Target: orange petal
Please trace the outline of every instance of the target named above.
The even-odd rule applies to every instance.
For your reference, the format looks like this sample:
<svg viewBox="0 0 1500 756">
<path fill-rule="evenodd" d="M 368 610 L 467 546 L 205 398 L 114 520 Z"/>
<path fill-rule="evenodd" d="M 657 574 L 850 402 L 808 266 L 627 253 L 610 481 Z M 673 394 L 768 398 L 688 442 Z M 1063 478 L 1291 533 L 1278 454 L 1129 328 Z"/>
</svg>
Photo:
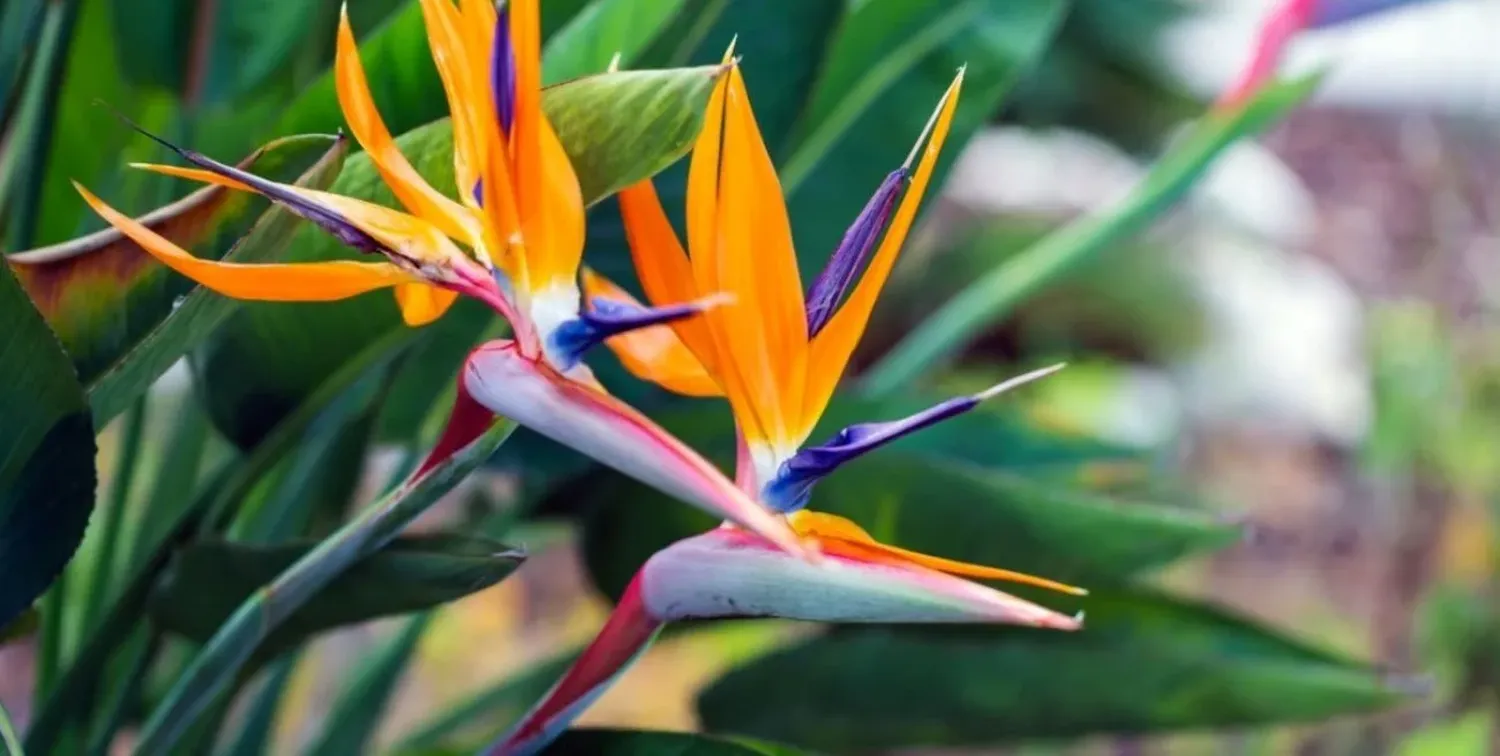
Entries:
<svg viewBox="0 0 1500 756">
<path fill-rule="evenodd" d="M 697 290 L 690 261 L 662 207 L 651 180 L 647 179 L 619 192 L 618 198 L 628 244 L 637 276 L 649 300 L 654 304 L 691 301 L 703 294 Z M 715 307 L 698 316 L 674 322 L 671 327 L 701 365 L 711 373 L 715 372 L 715 359 L 713 339 L 708 320 L 720 316 Z"/>
<path fill-rule="evenodd" d="M 712 285 L 705 291 L 721 291 L 733 297 L 735 304 L 716 318 L 720 348 L 727 359 L 720 363 L 721 374 L 738 373 L 736 381 L 747 394 L 742 401 L 754 414 L 756 424 L 774 446 L 799 442 L 802 384 L 806 354 L 806 320 L 800 280 L 781 188 L 757 126 L 739 69 L 729 71 L 723 106 L 722 145 L 718 160 L 716 223 L 710 248 L 693 247 L 694 257 L 707 256 L 706 272 Z"/>
<path fill-rule="evenodd" d="M 628 371 L 637 377 L 657 384 L 675 393 L 697 397 L 722 396 L 722 390 L 669 325 L 661 325 L 635 330 L 608 339 L 604 342 L 617 356 Z M 582 274 L 584 293 L 590 299 L 598 297 L 634 305 L 640 305 L 630 294 L 590 269 L 584 267 Z"/>
<path fill-rule="evenodd" d="M 486 159 L 485 150 L 487 143 L 482 136 L 484 129 L 479 118 L 494 119 L 493 108 L 482 114 L 478 112 L 483 104 L 474 102 L 476 83 L 482 72 L 471 68 L 472 57 L 467 47 L 458 10 L 449 0 L 420 0 L 432 57 L 444 87 L 453 124 L 455 175 L 461 200 L 468 206 L 478 205 L 472 196 L 472 189 L 480 177 L 480 171 Z"/>
<path fill-rule="evenodd" d="M 973 578 L 1004 581 L 1030 585 L 1076 595 L 1085 595 L 1087 590 L 1023 573 L 932 556 L 879 543 L 862 528 L 848 519 L 833 514 L 802 510 L 790 515 L 789 520 L 798 535 L 816 537 L 827 554 L 899 566 L 914 565 L 950 574 Z"/>
<path fill-rule="evenodd" d="M 280 188 L 334 212 L 396 253 L 416 264 L 448 265 L 464 255 L 435 224 L 425 219 L 370 202 L 327 192 L 278 183 Z M 257 191 L 233 179 L 210 171 L 166 165 L 137 163 L 132 166 L 155 172 L 246 191 Z"/>
<path fill-rule="evenodd" d="M 374 103 L 347 16 L 347 7 L 341 11 L 335 66 L 337 94 L 341 108 L 355 138 L 368 154 L 383 180 L 407 209 L 438 226 L 446 234 L 473 246 L 479 243 L 479 231 L 476 221 L 470 212 L 429 185 L 414 168 L 397 147 Z"/>
<path fill-rule="evenodd" d="M 825 408 L 866 326 L 880 292 L 897 258 L 920 204 L 948 131 L 958 100 L 963 74 L 962 69 L 945 94 L 929 126 L 932 132 L 910 184 L 881 243 L 860 280 L 849 295 L 847 300 L 812 341 L 807 366 L 806 396 L 803 411 L 803 433 L 809 432 Z"/>
<path fill-rule="evenodd" d="M 94 211 L 165 265 L 215 291 L 231 298 L 266 301 L 327 301 L 347 298 L 370 291 L 412 281 L 414 277 L 392 264 L 383 262 L 371 263 L 345 260 L 294 264 L 244 264 L 220 262 L 196 258 L 136 221 L 120 213 L 75 182 L 74 186 Z"/>
<path fill-rule="evenodd" d="M 395 290 L 395 296 L 405 323 L 413 327 L 426 325 L 440 318 L 457 298 L 458 292 L 422 283 L 409 283 L 398 285 Z"/>
<path fill-rule="evenodd" d="M 570 161 L 556 133 L 543 114 L 538 113 L 537 124 L 540 186 L 522 184 L 522 192 L 533 191 L 540 195 L 539 213 L 525 226 L 529 265 L 537 288 L 575 285 L 584 245 L 585 231 L 584 207 L 578 182 Z M 533 244 L 531 234 L 540 225 L 546 226 L 541 242 Z"/>
</svg>

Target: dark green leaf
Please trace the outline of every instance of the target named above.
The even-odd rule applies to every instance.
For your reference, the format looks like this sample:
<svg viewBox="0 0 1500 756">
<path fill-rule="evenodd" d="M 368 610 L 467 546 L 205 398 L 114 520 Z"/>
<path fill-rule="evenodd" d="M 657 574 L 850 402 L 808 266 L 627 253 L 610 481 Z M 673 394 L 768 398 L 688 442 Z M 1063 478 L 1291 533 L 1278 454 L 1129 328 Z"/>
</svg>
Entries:
<svg viewBox="0 0 1500 756">
<path fill-rule="evenodd" d="M 225 693 L 265 640 L 331 583 L 356 564 L 378 551 L 493 453 L 515 427 L 511 423 L 497 422 L 485 433 L 414 480 L 407 481 L 366 507 L 360 514 L 255 591 L 222 624 L 169 691 L 164 701 L 154 711 L 143 728 L 139 748 L 146 753 L 163 752 L 175 746 L 218 696 Z"/>
<path fill-rule="evenodd" d="M 846 627 L 747 664 L 728 673 L 699 696 L 699 710 L 705 726 L 716 731 L 743 733 L 842 753 L 905 747 L 975 746 L 1047 738 L 1257 725 L 1291 721 L 1313 721 L 1341 714 L 1379 709 L 1409 700 L 1403 684 L 1367 668 L 1291 641 L 1269 630 L 1210 608 L 1143 592 L 1111 592 L 1086 598 L 1087 626 L 1074 634 L 1013 627 L 939 628 Z"/>
<path fill-rule="evenodd" d="M 805 752 L 783 746 L 762 743 L 745 739 L 731 739 L 691 733 L 602 729 L 579 729 L 566 732 L 543 752 L 549 756 L 579 755 L 586 756 L 794 756 Z"/>
<path fill-rule="evenodd" d="M 430 612 L 408 619 L 396 635 L 362 664 L 330 711 L 321 736 L 306 752 L 311 756 L 324 756 L 332 754 L 360 754 L 370 752 L 371 743 L 390 704 L 397 686 L 433 616 Z"/>
<path fill-rule="evenodd" d="M 685 0 L 597 0 L 584 6 L 550 41 L 543 71 L 544 82 L 558 82 L 604 71 L 617 53 L 622 63 L 634 60 L 682 9 Z"/>
<path fill-rule="evenodd" d="M 300 652 L 293 652 L 272 663 L 265 672 L 264 677 L 249 704 L 237 734 L 222 751 L 222 756 L 262 756 L 269 753 L 270 740 L 275 731 L 276 717 L 301 657 Z"/>
<path fill-rule="evenodd" d="M 893 391 L 938 366 L 983 329 L 1010 310 L 1020 300 L 1082 260 L 1129 236 L 1182 196 L 1226 147 L 1273 124 L 1310 95 L 1319 79 L 1312 77 L 1270 86 L 1237 108 L 1213 112 L 1201 120 L 1150 172 L 1134 190 L 1118 204 L 1074 221 L 975 281 L 908 334 L 870 373 L 865 382 L 870 392 L 877 395 Z"/>
<path fill-rule="evenodd" d="M 952 164 L 973 134 L 992 117 L 1007 93 L 1044 52 L 1065 14 L 1067 3 L 1057 0 L 968 0 L 940 3 L 914 3 L 901 0 L 871 0 L 857 6 L 839 28 L 795 136 L 781 172 L 805 276 L 820 269 L 848 227 L 885 175 L 902 163 L 959 67 L 966 66 L 964 85 L 947 141 L 927 193 L 935 196 Z"/>
<path fill-rule="evenodd" d="M 523 555 L 489 539 L 447 534 L 400 538 L 332 580 L 313 601 L 290 615 L 264 642 L 261 653 L 272 655 L 323 631 L 384 616 L 407 613 L 437 606 L 493 585 L 511 573 L 522 562 Z M 178 554 L 150 600 L 150 614 L 166 629 L 194 640 L 207 641 L 239 605 L 317 547 L 314 541 L 272 546 L 254 546 L 225 542 L 196 542 Z"/>
<path fill-rule="evenodd" d="M 441 748 L 455 748 L 468 754 L 496 738 L 514 723 L 552 687 L 578 656 L 582 649 L 574 649 L 533 665 L 516 676 L 484 689 L 442 712 L 407 736 L 395 750 L 399 753 L 425 752 Z"/>
<path fill-rule="evenodd" d="M 0 343 L 0 414 L 5 419 L 0 425 L 0 576 L 0 628 L 11 624 L 55 580 L 80 545 L 93 506 L 96 481 L 94 431 L 83 391 L 69 358 L 8 268 L 0 266 L 0 317 L 7 329 Z"/>
</svg>

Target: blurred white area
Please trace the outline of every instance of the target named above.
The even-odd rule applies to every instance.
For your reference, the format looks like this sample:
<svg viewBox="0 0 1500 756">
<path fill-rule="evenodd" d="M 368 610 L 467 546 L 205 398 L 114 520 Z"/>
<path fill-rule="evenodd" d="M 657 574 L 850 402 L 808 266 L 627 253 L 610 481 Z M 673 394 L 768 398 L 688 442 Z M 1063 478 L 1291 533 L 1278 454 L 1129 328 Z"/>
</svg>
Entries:
<svg viewBox="0 0 1500 756">
<path fill-rule="evenodd" d="M 1315 97 L 1315 102 L 1373 109 L 1420 108 L 1452 113 L 1500 113 L 1500 0 L 1432 0 L 1331 28 L 1305 33 L 1291 45 L 1282 70 L 1292 73 L 1328 68 L 1328 75 Z M 1262 20 L 1281 0 L 1216 0 L 1205 3 L 1206 10 L 1172 29 L 1165 41 L 1167 61 L 1193 91 L 1208 98 L 1223 90 L 1246 63 Z"/>
</svg>

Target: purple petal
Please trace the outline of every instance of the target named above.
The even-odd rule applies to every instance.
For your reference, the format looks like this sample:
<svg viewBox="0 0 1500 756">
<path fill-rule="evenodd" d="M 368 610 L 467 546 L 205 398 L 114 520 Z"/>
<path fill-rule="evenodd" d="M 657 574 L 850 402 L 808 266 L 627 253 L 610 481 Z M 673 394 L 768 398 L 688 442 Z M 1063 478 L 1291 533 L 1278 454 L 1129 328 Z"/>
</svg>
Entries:
<svg viewBox="0 0 1500 756">
<path fill-rule="evenodd" d="M 647 614 L 662 622 L 706 618 L 771 617 L 808 621 L 847 623 L 1001 623 L 1074 630 L 1081 626 L 1080 618 L 1070 617 L 977 583 L 921 567 L 866 561 L 828 549 L 821 563 L 813 565 L 781 553 L 757 536 L 733 528 L 720 528 L 676 542 L 653 555 L 639 572 L 641 599 Z"/>
<path fill-rule="evenodd" d="M 910 171 L 904 165 L 889 174 L 846 232 L 825 268 L 814 281 L 808 295 L 807 306 L 808 335 L 811 339 L 826 325 L 870 252 L 886 227 L 893 211 L 896 199 Z"/>
<path fill-rule="evenodd" d="M 1403 6 L 1421 3 L 1430 0 L 1322 0 L 1314 2 L 1311 16 L 1307 28 L 1326 28 Z"/>
<path fill-rule="evenodd" d="M 846 427 L 825 443 L 802 449 L 781 465 L 776 476 L 762 487 L 762 500 L 777 511 L 790 512 L 805 507 L 814 485 L 842 464 L 907 435 L 972 409 L 984 400 L 1015 387 L 1048 375 L 1063 367 L 1055 365 L 1010 379 L 975 395 L 953 398 L 899 420 L 856 424 Z"/>
<path fill-rule="evenodd" d="M 193 165 L 244 184 L 297 215 L 316 224 L 349 246 L 364 252 L 378 254 L 393 254 L 390 250 L 373 237 L 356 226 L 341 214 L 331 209 L 310 201 L 275 182 L 265 179 L 243 170 L 214 160 L 194 151 L 179 147 L 147 131 L 138 125 L 126 119 L 132 128 L 174 152 Z"/>
<path fill-rule="evenodd" d="M 668 323 L 698 314 L 709 304 L 701 301 L 650 308 L 615 301 L 597 296 L 591 300 L 592 310 L 580 314 L 578 318 L 564 322 L 554 330 L 550 337 L 550 354 L 556 358 L 558 366 L 565 371 L 578 363 L 589 350 L 611 337 L 634 330 Z"/>
<path fill-rule="evenodd" d="M 491 63 L 492 85 L 497 115 L 503 133 L 508 134 L 514 121 L 514 102 L 516 86 L 516 75 L 513 48 L 510 35 L 509 22 L 509 7 L 501 7 L 499 12 Z"/>
</svg>

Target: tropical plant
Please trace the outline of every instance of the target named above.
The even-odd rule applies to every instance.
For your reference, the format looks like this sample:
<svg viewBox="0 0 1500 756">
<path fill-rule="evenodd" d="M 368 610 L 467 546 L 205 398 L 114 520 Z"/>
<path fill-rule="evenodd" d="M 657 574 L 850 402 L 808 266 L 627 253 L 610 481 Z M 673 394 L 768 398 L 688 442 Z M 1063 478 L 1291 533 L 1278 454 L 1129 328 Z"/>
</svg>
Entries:
<svg viewBox="0 0 1500 756">
<path fill-rule="evenodd" d="M 35 638 L 38 676 L 23 748 L 35 754 L 103 753 L 131 730 L 136 753 L 264 753 L 292 674 L 319 633 L 393 615 L 410 615 L 395 638 L 348 682 L 312 748 L 315 753 L 365 752 L 434 612 L 508 577 L 527 554 L 507 544 L 534 520 L 563 518 L 575 528 L 593 584 L 616 600 L 657 551 L 741 534 L 824 589 L 931 598 L 923 581 L 893 582 L 884 572 L 957 565 L 915 553 L 1027 571 L 1089 587 L 1088 597 L 992 597 L 988 618 L 1070 628 L 1086 613 L 1083 631 L 1064 634 L 1017 627 L 834 627 L 739 664 L 698 697 L 705 735 L 579 729 L 556 741 L 560 752 L 831 752 L 1304 721 L 1399 704 L 1407 691 L 1377 671 L 1242 617 L 1150 585 L 1152 570 L 1233 543 L 1239 528 L 1211 511 L 1151 500 L 1157 473 L 1141 453 L 1059 430 L 1013 406 L 942 405 L 946 421 L 905 437 L 855 422 L 908 416 L 932 404 L 932 382 L 979 334 L 1066 268 L 1116 245 L 1174 203 L 1225 147 L 1272 124 L 1311 93 L 1317 79 L 1254 83 L 1171 138 L 1145 181 L 1120 203 L 1058 230 L 946 301 L 815 412 L 796 411 L 791 449 L 760 473 L 841 450 L 801 442 L 833 434 L 869 457 L 837 456 L 840 475 L 786 481 L 785 511 L 803 505 L 814 481 L 817 517 L 787 520 L 762 505 L 776 493 L 729 482 L 737 435 L 722 407 L 656 390 L 595 346 L 643 335 L 745 328 L 757 295 L 736 282 L 675 297 L 653 292 L 639 247 L 641 182 L 653 179 L 659 227 L 692 201 L 685 155 L 728 92 L 753 95 L 761 156 L 746 202 L 784 201 L 791 230 L 775 268 L 808 277 L 836 250 L 829 284 L 808 297 L 829 316 L 882 229 L 906 170 L 913 184 L 867 277 L 882 279 L 921 203 L 921 184 L 938 187 L 959 150 L 1065 42 L 1094 4 L 1044 0 L 804 0 L 550 0 L 501 10 L 484 0 L 388 2 L 146 3 L 127 0 L 16 0 L 0 10 L 0 217 L 11 252 L 0 272 L 0 304 L 10 328 L 0 351 L 0 639 Z M 566 657 L 501 682 L 402 738 L 397 752 L 445 752 L 483 747 L 564 674 Z M 439 533 L 402 533 L 479 467 L 513 476 L 519 492 L 505 507 L 478 507 Z M 632 287 L 632 253 L 653 308 L 579 300 L 579 254 L 601 278 Z M 403 459 L 382 494 L 364 501 L 357 485 L 376 446 L 397 447 Z M 830 395 L 874 302 L 870 296 L 854 328 L 841 324 L 837 358 L 808 378 Z M 821 584 L 851 552 L 873 566 L 860 584 Z M 739 424 L 777 420 L 747 392 L 729 391 Z M 940 131 L 887 183 L 938 102 Z M 654 609 L 656 622 L 717 615 Z M 949 619 L 939 601 L 929 613 L 865 619 Z M 793 618 L 841 620 L 844 613 L 775 611 Z M 124 169 L 167 154 L 189 164 Z M 731 563 L 684 561 L 707 577 Z M 962 564 L 952 570 L 981 579 L 1002 574 Z M 699 601 L 715 582 L 680 588 Z M 182 177 L 209 184 L 179 196 Z M 590 698 L 570 699 L 563 726 Z M 962 65 L 963 97 L 948 88 Z M 712 632 L 690 621 L 671 632 Z"/>
</svg>

